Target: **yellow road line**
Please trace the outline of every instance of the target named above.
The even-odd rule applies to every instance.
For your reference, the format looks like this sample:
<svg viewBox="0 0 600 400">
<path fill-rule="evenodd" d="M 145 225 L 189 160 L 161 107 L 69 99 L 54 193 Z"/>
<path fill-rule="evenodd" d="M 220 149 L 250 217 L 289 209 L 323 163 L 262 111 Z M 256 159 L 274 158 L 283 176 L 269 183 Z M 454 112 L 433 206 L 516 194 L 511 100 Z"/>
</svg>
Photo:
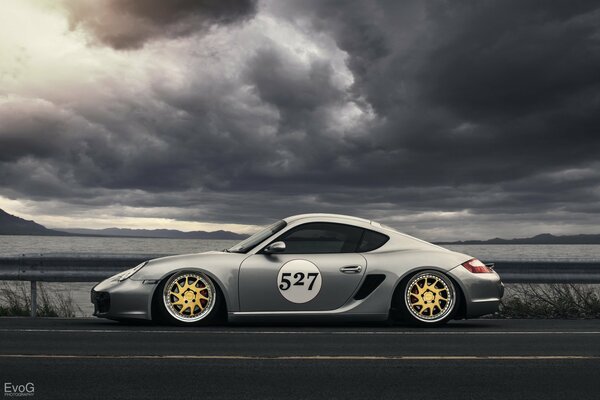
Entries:
<svg viewBox="0 0 600 400">
<path fill-rule="evenodd" d="M 250 334 L 263 335 L 374 335 L 387 335 L 391 336 L 398 335 L 420 336 L 427 335 L 600 335 L 600 330 L 586 331 L 463 331 L 459 330 L 451 331 L 438 330 L 396 331 L 392 330 L 386 331 L 358 331 L 354 330 L 342 331 L 337 330 L 333 331 L 324 330 L 320 331 L 288 331 L 266 330 L 257 331 L 251 330 L 195 330 L 191 329 L 181 330 L 154 330 L 150 329 L 144 330 L 95 329 L 45 329 L 27 328 L 25 329 L 13 328 L 0 329 L 0 333 L 101 333 L 150 334 L 201 334 L 205 335 L 216 334 L 223 335 L 227 334 L 234 335 L 246 335 Z"/>
<path fill-rule="evenodd" d="M 255 356 L 233 355 L 83 355 L 61 354 L 1 354 L 0 358 L 19 359 L 159 359 L 170 360 L 174 359 L 179 360 L 231 360 L 323 360 L 327 361 L 346 360 L 354 361 L 367 360 L 404 360 L 408 361 L 453 360 L 512 360 L 516 361 L 521 360 L 600 360 L 600 356 L 572 355 L 485 355 L 481 356 L 465 355 L 455 355 L 451 356 L 439 355 L 417 355 L 413 356 L 409 355 L 386 356 L 366 355 L 330 355 L 284 356 Z"/>
</svg>

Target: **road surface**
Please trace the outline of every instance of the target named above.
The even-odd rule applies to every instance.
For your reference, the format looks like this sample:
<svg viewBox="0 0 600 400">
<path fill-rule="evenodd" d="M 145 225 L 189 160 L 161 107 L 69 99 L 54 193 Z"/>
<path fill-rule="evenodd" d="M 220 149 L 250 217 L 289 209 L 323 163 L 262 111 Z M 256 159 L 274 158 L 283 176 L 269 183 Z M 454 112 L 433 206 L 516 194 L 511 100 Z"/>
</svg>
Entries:
<svg viewBox="0 0 600 400">
<path fill-rule="evenodd" d="M 370 325 L 342 326 L 281 326 L 239 325 L 192 329 L 146 325 L 121 324 L 97 319 L 19 318 L 0 318 L 0 382 L 4 390 L 31 382 L 34 388 L 32 399 L 110 399 L 114 398 L 207 399 L 412 399 L 600 399 L 600 320 L 486 320 L 458 321 L 437 329 L 422 329 L 398 326 Z"/>
</svg>

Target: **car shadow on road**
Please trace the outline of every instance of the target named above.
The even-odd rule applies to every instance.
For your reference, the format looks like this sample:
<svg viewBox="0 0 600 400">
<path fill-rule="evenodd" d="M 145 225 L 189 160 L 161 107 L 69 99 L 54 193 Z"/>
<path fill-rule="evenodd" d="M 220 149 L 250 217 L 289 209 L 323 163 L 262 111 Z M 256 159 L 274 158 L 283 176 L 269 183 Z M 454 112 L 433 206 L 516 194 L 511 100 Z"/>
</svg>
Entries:
<svg viewBox="0 0 600 400">
<path fill-rule="evenodd" d="M 194 326 L 186 327 L 161 324 L 143 320 L 103 321 L 97 321 L 97 325 L 106 327 L 107 325 L 125 327 L 148 327 L 154 329 L 196 329 L 219 330 L 226 329 L 230 331 L 249 329 L 267 329 L 272 330 L 281 329 L 292 330 L 290 329 L 317 330 L 325 328 L 369 330 L 388 330 L 392 331 L 397 330 L 454 330 L 458 331 L 472 329 L 493 329 L 500 325 L 495 320 L 487 319 L 485 320 L 461 320 L 453 321 L 441 326 L 420 326 L 398 322 L 354 322 L 332 321 L 315 322 L 279 321 L 276 323 L 267 321 L 224 323 L 214 324 L 207 326 Z"/>
</svg>

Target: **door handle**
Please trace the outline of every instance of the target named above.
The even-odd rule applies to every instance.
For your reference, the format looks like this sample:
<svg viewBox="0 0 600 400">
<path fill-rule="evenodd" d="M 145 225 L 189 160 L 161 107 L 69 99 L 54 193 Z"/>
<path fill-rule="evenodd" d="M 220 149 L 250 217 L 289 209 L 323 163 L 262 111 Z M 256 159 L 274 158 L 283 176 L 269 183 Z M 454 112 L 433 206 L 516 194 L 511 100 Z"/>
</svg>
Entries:
<svg viewBox="0 0 600 400">
<path fill-rule="evenodd" d="M 353 265 L 351 266 L 344 266 L 340 268 L 340 271 L 344 273 L 351 274 L 361 273 L 362 267 L 359 265 Z"/>
</svg>

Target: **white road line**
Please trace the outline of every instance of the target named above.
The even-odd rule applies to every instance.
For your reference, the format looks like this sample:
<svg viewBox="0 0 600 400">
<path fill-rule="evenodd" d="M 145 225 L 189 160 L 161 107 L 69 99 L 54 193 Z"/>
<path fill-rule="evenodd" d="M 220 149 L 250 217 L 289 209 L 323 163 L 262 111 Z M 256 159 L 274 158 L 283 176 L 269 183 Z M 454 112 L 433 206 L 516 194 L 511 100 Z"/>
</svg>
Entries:
<svg viewBox="0 0 600 400">
<path fill-rule="evenodd" d="M 327 356 L 319 355 L 297 356 L 288 355 L 284 356 L 255 356 L 233 355 L 77 355 L 55 354 L 1 354 L 0 358 L 19 359 L 126 359 L 191 360 L 269 360 L 273 361 L 282 360 L 288 360 L 292 361 L 299 360 L 348 361 L 373 360 L 377 361 L 382 360 L 414 361 L 457 360 L 507 360 L 511 361 L 530 360 L 599 360 L 600 356 L 564 355 L 546 355 L 542 356 L 528 355 L 514 355 L 504 356 L 498 355 L 476 356 L 467 355 L 445 356 L 441 355 L 389 356 L 377 356 L 373 355 L 355 356 L 335 355 Z"/>
<path fill-rule="evenodd" d="M 0 333 L 76 333 L 133 333 L 137 334 L 141 333 L 146 334 L 198 334 L 207 335 L 211 334 L 244 335 L 252 334 L 277 335 L 500 335 L 600 335 L 600 331 L 463 331 L 459 330 L 453 331 L 437 331 L 433 330 L 411 331 L 273 331 L 231 330 L 194 330 L 190 329 L 182 330 L 140 330 L 96 329 L 33 329 L 6 328 L 0 329 Z"/>
</svg>

